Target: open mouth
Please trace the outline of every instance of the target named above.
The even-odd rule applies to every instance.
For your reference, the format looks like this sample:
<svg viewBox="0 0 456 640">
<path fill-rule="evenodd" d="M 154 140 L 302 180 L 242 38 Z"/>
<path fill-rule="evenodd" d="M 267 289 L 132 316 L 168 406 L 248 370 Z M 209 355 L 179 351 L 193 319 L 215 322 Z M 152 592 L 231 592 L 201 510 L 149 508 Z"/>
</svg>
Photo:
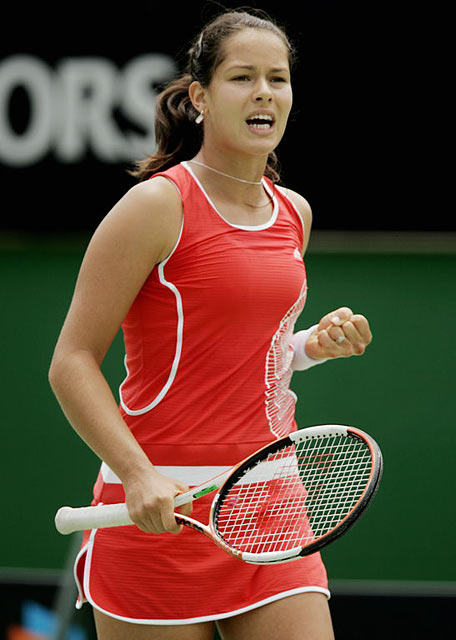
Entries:
<svg viewBox="0 0 456 640">
<path fill-rule="evenodd" d="M 272 128 L 274 124 L 274 120 L 272 116 L 262 114 L 255 115 L 245 121 L 249 127 L 260 130 L 268 130 Z"/>
</svg>

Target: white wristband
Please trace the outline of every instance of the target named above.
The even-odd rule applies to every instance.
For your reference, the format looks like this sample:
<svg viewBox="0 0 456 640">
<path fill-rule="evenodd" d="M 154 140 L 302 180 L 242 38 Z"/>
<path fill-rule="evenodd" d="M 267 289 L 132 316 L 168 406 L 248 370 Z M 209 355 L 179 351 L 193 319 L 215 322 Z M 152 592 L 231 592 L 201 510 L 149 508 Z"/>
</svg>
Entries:
<svg viewBox="0 0 456 640">
<path fill-rule="evenodd" d="M 294 350 L 294 354 L 291 366 L 292 370 L 296 370 L 300 371 L 305 370 L 311 367 L 325 362 L 331 358 L 321 359 L 316 359 L 309 357 L 306 353 L 305 348 L 307 341 L 312 333 L 318 328 L 318 324 L 317 324 L 307 329 L 300 331 L 293 335 L 291 339 L 291 344 Z"/>
</svg>

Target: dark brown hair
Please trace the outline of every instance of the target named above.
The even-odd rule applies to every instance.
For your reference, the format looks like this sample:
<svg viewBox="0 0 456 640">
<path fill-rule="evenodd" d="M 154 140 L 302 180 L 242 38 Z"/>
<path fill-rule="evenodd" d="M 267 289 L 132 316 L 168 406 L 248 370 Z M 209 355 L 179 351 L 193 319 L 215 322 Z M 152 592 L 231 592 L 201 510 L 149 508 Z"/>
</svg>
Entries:
<svg viewBox="0 0 456 640">
<path fill-rule="evenodd" d="M 211 21 L 194 40 L 187 54 L 187 64 L 184 74 L 170 82 L 157 98 L 155 117 L 155 137 L 157 146 L 155 153 L 136 163 L 135 169 L 129 172 L 140 181 L 148 179 L 152 174 L 166 169 L 184 160 L 188 160 L 198 153 L 203 141 L 203 127 L 196 124 L 195 120 L 198 115 L 189 97 L 188 90 L 191 83 L 196 80 L 204 87 L 208 87 L 216 69 L 223 60 L 223 42 L 230 36 L 246 28 L 269 30 L 281 38 L 288 50 L 290 69 L 294 60 L 294 50 L 284 31 L 263 12 L 258 10 L 247 11 L 226 11 Z M 275 182 L 280 180 L 277 157 L 272 151 L 268 157 L 265 174 Z"/>
</svg>

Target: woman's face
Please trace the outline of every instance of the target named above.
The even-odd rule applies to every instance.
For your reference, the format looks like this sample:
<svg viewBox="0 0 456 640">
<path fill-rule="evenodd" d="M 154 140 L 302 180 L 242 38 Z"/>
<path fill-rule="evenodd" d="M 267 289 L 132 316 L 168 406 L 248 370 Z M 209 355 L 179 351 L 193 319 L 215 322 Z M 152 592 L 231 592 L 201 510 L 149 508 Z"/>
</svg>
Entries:
<svg viewBox="0 0 456 640">
<path fill-rule="evenodd" d="M 256 156 L 266 155 L 277 147 L 284 133 L 292 104 L 292 92 L 287 48 L 279 36 L 269 31 L 246 28 L 236 34 L 231 36 L 224 41 L 222 62 L 217 66 L 208 89 L 203 90 L 204 128 L 205 144 L 215 144 L 219 150 L 234 151 Z"/>
</svg>

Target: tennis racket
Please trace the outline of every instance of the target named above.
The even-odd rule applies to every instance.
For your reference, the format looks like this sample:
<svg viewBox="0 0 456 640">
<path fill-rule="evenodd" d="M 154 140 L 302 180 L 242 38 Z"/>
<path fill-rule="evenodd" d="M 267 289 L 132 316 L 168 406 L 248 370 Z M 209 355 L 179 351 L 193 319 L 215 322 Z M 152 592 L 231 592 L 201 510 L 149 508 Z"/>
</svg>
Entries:
<svg viewBox="0 0 456 640">
<path fill-rule="evenodd" d="M 339 425 L 321 425 L 298 430 L 265 446 L 226 472 L 174 498 L 177 507 L 219 488 L 213 500 L 207 525 L 181 514 L 175 513 L 177 524 L 188 526 L 206 535 L 225 551 L 246 562 L 256 564 L 269 564 L 289 561 L 316 552 L 345 533 L 356 521 L 373 499 L 381 479 L 383 462 L 380 448 L 368 434 L 354 427 Z M 63 507 L 57 512 L 55 520 L 57 530 L 64 534 L 83 529 L 121 526 L 132 524 L 125 504 L 77 508 Z"/>
</svg>

